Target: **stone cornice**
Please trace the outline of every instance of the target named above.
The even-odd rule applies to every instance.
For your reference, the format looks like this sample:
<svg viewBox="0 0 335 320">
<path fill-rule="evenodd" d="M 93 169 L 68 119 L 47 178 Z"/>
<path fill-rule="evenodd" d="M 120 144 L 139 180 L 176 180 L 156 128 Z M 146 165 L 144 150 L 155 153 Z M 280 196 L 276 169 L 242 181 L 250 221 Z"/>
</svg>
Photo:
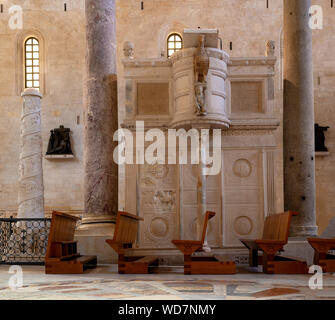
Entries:
<svg viewBox="0 0 335 320">
<path fill-rule="evenodd" d="M 248 66 L 263 65 L 267 65 L 274 66 L 277 60 L 277 58 L 275 57 L 251 57 L 249 58 L 231 58 L 228 64 L 230 66 Z"/>
<path fill-rule="evenodd" d="M 181 50 L 174 53 L 169 60 L 171 60 L 173 64 L 174 63 L 179 60 L 183 58 L 192 57 L 196 55 L 198 48 L 187 48 L 182 50 Z M 209 57 L 215 58 L 219 60 L 222 60 L 227 63 L 229 62 L 229 56 L 225 51 L 215 48 L 206 48 L 206 51 Z"/>
<path fill-rule="evenodd" d="M 125 67 L 129 68 L 146 67 L 171 67 L 172 63 L 171 60 L 167 59 L 135 59 L 137 60 L 131 59 L 123 59 L 122 62 L 124 66 Z"/>
<path fill-rule="evenodd" d="M 277 58 L 275 57 L 258 57 L 236 58 L 230 58 L 226 52 L 219 49 L 211 48 L 205 48 L 209 56 L 210 57 L 225 61 L 229 66 L 260 66 L 264 65 L 273 66 L 276 64 Z M 170 59 L 123 59 L 122 62 L 124 66 L 129 68 L 144 67 L 171 67 L 173 63 L 183 58 L 195 56 L 196 48 L 189 48 L 176 52 Z"/>
</svg>

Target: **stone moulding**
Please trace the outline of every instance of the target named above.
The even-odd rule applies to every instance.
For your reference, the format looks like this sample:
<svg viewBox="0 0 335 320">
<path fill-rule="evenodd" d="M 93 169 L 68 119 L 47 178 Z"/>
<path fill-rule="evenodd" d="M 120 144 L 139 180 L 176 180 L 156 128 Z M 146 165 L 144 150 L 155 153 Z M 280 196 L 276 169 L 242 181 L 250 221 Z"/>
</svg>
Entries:
<svg viewBox="0 0 335 320">
<path fill-rule="evenodd" d="M 59 159 L 73 159 L 76 157 L 73 155 L 65 154 L 67 155 L 45 155 L 44 158 L 48 160 Z"/>
<path fill-rule="evenodd" d="M 171 60 L 163 59 L 151 60 L 153 59 L 138 59 L 134 60 L 128 59 L 123 59 L 122 62 L 124 66 L 124 67 L 129 68 L 156 67 L 170 67 L 172 64 Z"/>
<path fill-rule="evenodd" d="M 330 156 L 330 152 L 315 152 L 315 156 L 318 157 L 323 157 Z"/>
<path fill-rule="evenodd" d="M 276 64 L 277 58 L 275 57 L 251 57 L 249 58 L 231 58 L 228 63 L 229 66 L 241 66 L 260 65 L 268 65 L 273 66 Z"/>
</svg>

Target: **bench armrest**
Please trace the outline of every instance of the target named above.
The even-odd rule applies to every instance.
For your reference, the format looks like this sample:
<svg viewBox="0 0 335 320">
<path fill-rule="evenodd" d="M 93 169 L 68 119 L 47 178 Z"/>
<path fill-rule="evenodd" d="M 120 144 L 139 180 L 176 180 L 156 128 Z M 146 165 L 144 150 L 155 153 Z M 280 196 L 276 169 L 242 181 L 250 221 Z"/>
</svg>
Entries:
<svg viewBox="0 0 335 320">
<path fill-rule="evenodd" d="M 249 249 L 258 249 L 258 245 L 256 243 L 257 240 L 253 239 L 238 239 Z"/>
<path fill-rule="evenodd" d="M 172 240 L 171 242 L 185 255 L 190 255 L 202 247 L 202 243 L 201 241 L 191 240 Z"/>
<path fill-rule="evenodd" d="M 335 249 L 335 239 L 316 238 L 309 238 L 307 239 L 309 243 L 313 248 L 315 250 L 318 252 L 322 253 L 326 253 L 330 250 Z"/>
<path fill-rule="evenodd" d="M 261 250 L 267 254 L 271 255 L 275 255 L 278 251 L 283 250 L 283 246 L 287 243 L 285 241 L 275 240 L 255 240 L 256 243 Z"/>
</svg>

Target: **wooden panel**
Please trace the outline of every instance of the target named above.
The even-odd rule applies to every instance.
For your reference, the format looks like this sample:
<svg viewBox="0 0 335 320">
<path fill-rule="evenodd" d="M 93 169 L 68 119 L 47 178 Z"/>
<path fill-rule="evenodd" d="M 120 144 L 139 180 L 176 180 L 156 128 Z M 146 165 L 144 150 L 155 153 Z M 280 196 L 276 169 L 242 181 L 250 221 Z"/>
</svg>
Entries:
<svg viewBox="0 0 335 320">
<path fill-rule="evenodd" d="M 135 242 L 137 238 L 138 226 L 138 224 L 139 220 L 143 220 L 143 219 L 134 215 L 124 212 L 118 212 L 115 231 L 113 239 L 114 242 L 131 244 Z"/>
<path fill-rule="evenodd" d="M 278 240 L 287 242 L 288 238 L 289 231 L 292 212 L 286 212 L 284 213 L 271 215 L 266 218 L 264 225 L 263 235 L 262 239 L 267 240 Z"/>
<path fill-rule="evenodd" d="M 216 214 L 215 212 L 207 211 L 205 217 L 204 221 L 202 235 L 201 242 L 202 246 L 204 242 L 206 236 L 208 223 L 210 219 L 214 217 Z"/>
</svg>

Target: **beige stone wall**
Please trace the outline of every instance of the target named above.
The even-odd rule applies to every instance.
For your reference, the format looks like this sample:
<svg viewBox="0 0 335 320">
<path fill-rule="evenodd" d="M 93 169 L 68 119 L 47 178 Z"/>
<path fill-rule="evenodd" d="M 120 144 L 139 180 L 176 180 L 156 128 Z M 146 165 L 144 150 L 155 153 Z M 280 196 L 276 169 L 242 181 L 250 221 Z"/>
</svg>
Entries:
<svg viewBox="0 0 335 320">
<path fill-rule="evenodd" d="M 75 160 L 43 160 L 46 210 L 55 209 L 78 211 L 83 209 L 82 142 L 82 89 L 85 52 L 85 37 L 84 0 L 15 0 L 5 1 L 4 13 L 0 15 L 0 130 L 0 149 L 2 153 L 0 157 L 0 211 L 16 211 L 19 149 L 19 125 L 22 101 L 19 95 L 18 75 L 21 67 L 16 58 L 20 49 L 18 42 L 27 32 L 36 30 L 43 36 L 45 51 L 45 87 L 42 103 L 43 138 L 44 152 L 46 151 L 50 129 L 57 127 L 61 124 L 71 128 Z M 184 28 L 219 28 L 224 48 L 232 57 L 263 56 L 265 49 L 265 40 L 276 40 L 277 72 L 275 80 L 276 113 L 282 119 L 282 99 L 280 45 L 282 25 L 282 1 L 276 0 L 269 1 L 270 7 L 266 8 L 266 0 L 144 0 L 144 10 L 141 9 L 139 0 L 117 0 L 117 19 L 119 94 L 119 117 L 121 123 L 125 113 L 125 98 L 122 61 L 123 56 L 122 47 L 124 41 L 132 41 L 135 45 L 135 58 L 160 58 L 166 52 L 166 37 L 171 32 L 176 31 L 181 33 Z M 334 102 L 335 68 L 334 56 L 335 36 L 332 32 L 335 18 L 335 8 L 331 9 L 329 0 L 315 0 L 314 3 L 322 6 L 324 10 L 324 30 L 313 30 L 314 40 L 315 107 L 316 120 L 321 125 L 331 125 L 335 123 Z M 334 162 L 335 132 L 332 127 L 327 134 L 327 144 L 330 151 L 330 156 L 316 159 L 317 177 L 317 205 L 318 223 L 321 230 L 325 228 L 335 209 L 335 175 Z M 276 184 L 278 196 L 276 206 L 277 212 L 283 209 L 282 180 L 282 127 L 276 133 L 279 148 L 276 152 Z M 8 8 L 13 3 L 21 5 L 24 11 L 24 31 L 10 30 L 8 26 Z M 120 208 L 124 208 L 123 178 L 121 177 Z M 231 40 L 234 46 L 232 52 L 229 47 Z M 67 13 L 62 7 L 67 2 Z M 78 126 L 77 116 L 81 118 Z"/>
<path fill-rule="evenodd" d="M 335 214 L 335 154 L 335 87 L 335 61 L 334 57 L 335 47 L 335 35 L 333 31 L 335 23 L 335 8 L 330 8 L 330 1 L 324 0 L 314 0 L 313 3 L 323 6 L 324 20 L 324 30 L 313 30 L 313 40 L 314 52 L 313 56 L 314 62 L 314 84 L 315 106 L 315 122 L 322 126 L 331 126 L 326 134 L 326 145 L 329 150 L 329 156 L 321 157 L 316 157 L 316 174 L 317 200 L 316 204 L 317 216 L 317 224 L 322 232 L 326 227 L 329 221 Z"/>
<path fill-rule="evenodd" d="M 47 211 L 55 209 L 73 211 L 82 210 L 83 206 L 82 133 L 82 86 L 84 66 L 84 50 L 85 42 L 83 1 L 72 0 L 67 2 L 68 11 L 64 12 L 63 1 L 29 1 L 16 0 L 4 2 L 4 13 L 0 15 L 0 105 L 1 109 L 0 120 L 0 211 L 8 214 L 17 212 L 20 122 L 22 99 L 20 95 L 22 88 L 22 64 L 18 61 L 21 54 L 22 44 L 25 38 L 30 35 L 41 37 L 41 48 L 44 52 L 41 62 L 44 66 L 44 83 L 42 105 L 42 120 L 43 154 L 47 149 L 49 134 L 49 130 L 63 125 L 71 128 L 71 135 L 75 156 L 75 160 L 43 160 L 45 193 L 45 207 Z M 8 10 L 12 3 L 23 7 L 23 30 L 11 30 L 8 26 L 9 15 Z M 77 122 L 77 116 L 81 118 L 78 126 Z"/>
</svg>

